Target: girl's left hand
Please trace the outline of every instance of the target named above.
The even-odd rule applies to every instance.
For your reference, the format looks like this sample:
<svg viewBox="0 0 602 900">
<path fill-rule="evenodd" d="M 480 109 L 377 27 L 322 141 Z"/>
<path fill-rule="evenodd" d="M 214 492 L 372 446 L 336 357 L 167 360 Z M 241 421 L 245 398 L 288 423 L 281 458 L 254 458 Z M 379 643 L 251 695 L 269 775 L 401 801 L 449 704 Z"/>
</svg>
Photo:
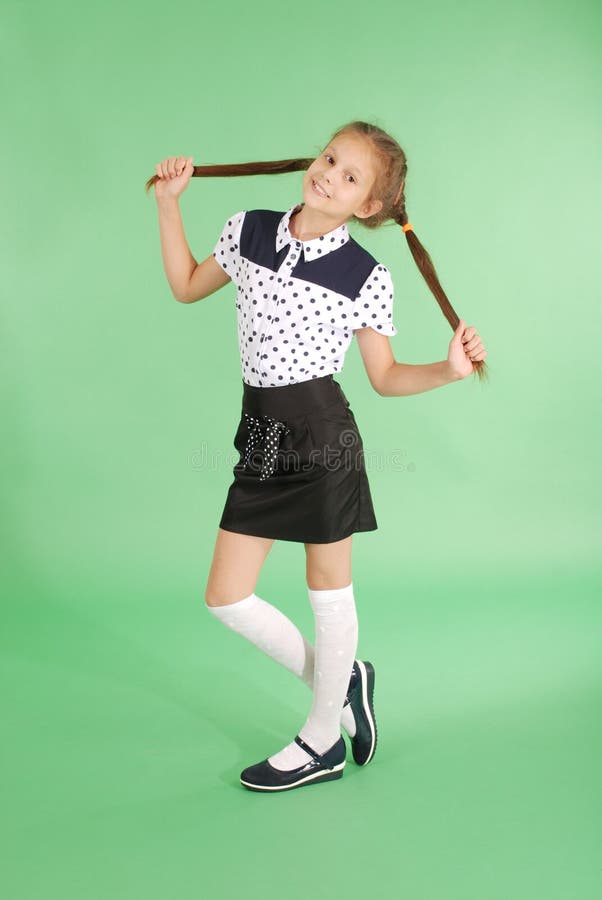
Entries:
<svg viewBox="0 0 602 900">
<path fill-rule="evenodd" d="M 473 326 L 466 327 L 465 321 L 461 319 L 449 344 L 448 363 L 454 378 L 464 378 L 471 374 L 475 371 L 472 361 L 485 359 L 487 353 L 476 330 Z"/>
</svg>

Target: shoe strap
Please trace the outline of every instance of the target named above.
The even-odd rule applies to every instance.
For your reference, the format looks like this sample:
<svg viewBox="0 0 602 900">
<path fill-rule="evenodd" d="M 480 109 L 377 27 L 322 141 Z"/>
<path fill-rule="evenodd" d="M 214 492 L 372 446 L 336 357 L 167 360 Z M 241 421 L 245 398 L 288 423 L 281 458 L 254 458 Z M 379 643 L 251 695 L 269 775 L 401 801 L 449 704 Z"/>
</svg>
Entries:
<svg viewBox="0 0 602 900">
<path fill-rule="evenodd" d="M 318 762 L 323 754 L 319 754 L 312 748 L 298 735 L 294 737 L 294 741 L 306 751 L 310 755 Z"/>
</svg>

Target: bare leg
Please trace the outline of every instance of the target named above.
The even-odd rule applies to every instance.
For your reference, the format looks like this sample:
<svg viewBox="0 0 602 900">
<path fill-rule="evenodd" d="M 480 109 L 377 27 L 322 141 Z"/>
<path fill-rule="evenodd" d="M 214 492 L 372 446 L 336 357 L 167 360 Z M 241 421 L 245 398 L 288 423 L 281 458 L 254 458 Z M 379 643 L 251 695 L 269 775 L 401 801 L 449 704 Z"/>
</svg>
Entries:
<svg viewBox="0 0 602 900">
<path fill-rule="evenodd" d="M 351 581 L 351 569 L 352 535 L 340 541 L 323 544 L 305 543 L 306 557 L 306 581 L 309 589 L 319 590 L 339 588 L 349 585 Z"/>
<path fill-rule="evenodd" d="M 220 606 L 230 604 L 248 596 L 253 592 L 263 564 L 273 544 L 274 539 L 241 534 L 218 528 L 213 557 L 205 592 L 205 600 L 208 606 Z"/>
</svg>

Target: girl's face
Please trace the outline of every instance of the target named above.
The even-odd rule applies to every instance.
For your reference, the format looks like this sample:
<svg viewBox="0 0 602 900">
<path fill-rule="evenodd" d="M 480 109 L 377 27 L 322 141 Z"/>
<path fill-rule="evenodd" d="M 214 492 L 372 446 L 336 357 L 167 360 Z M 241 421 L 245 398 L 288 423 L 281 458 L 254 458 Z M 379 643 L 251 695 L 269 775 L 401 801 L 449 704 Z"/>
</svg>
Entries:
<svg viewBox="0 0 602 900">
<path fill-rule="evenodd" d="M 335 138 L 314 161 L 306 171 L 303 181 L 303 196 L 305 205 L 341 221 L 346 220 L 353 215 L 363 218 L 374 214 L 382 208 L 381 200 L 367 201 L 376 176 L 373 157 L 368 142 L 359 135 L 347 133 Z"/>
</svg>

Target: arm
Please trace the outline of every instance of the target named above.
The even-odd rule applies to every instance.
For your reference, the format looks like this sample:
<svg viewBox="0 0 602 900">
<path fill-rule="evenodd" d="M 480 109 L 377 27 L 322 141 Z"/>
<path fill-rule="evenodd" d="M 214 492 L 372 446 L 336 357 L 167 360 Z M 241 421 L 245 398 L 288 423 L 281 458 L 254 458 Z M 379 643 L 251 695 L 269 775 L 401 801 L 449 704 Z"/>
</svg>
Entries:
<svg viewBox="0 0 602 900">
<path fill-rule="evenodd" d="M 382 396 L 405 396 L 424 392 L 460 379 L 453 371 L 448 360 L 425 364 L 412 365 L 395 361 L 388 336 L 376 332 L 370 326 L 354 331 L 369 380 L 374 390 Z"/>
<path fill-rule="evenodd" d="M 190 278 L 188 286 L 180 298 L 180 302 L 191 303 L 205 298 L 224 286 L 232 279 L 217 262 L 213 253 L 195 267 Z"/>
<path fill-rule="evenodd" d="M 189 303 L 205 298 L 226 284 L 231 280 L 212 255 L 198 265 L 189 248 L 185 235 L 178 200 L 172 196 L 157 200 L 162 257 L 167 278 L 174 297 L 178 302 Z"/>
</svg>

